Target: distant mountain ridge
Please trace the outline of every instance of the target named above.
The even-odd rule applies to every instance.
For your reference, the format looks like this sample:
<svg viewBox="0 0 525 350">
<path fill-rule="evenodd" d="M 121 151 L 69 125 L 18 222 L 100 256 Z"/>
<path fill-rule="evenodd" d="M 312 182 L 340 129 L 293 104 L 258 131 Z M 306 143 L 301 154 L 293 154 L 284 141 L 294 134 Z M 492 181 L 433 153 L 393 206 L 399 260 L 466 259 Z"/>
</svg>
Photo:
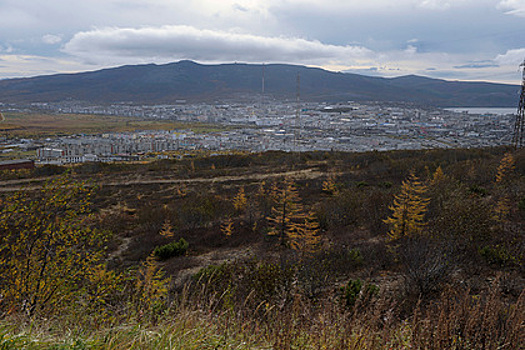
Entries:
<svg viewBox="0 0 525 350">
<path fill-rule="evenodd" d="M 162 65 L 151 64 L 143 65 L 131 65 L 95 71 L 72 74 L 61 74 L 28 78 L 9 79 L 0 81 L 0 102 L 14 103 L 29 102 L 57 102 L 67 100 L 79 100 L 97 103 L 108 103 L 126 101 L 149 104 L 158 103 L 170 103 L 183 99 L 191 101 L 210 101 L 230 99 L 236 96 L 261 93 L 263 65 L 237 64 L 202 65 L 191 61 L 181 61 Z M 288 99 L 295 98 L 297 75 L 300 74 L 300 89 L 301 99 L 312 101 L 378 101 L 407 102 L 445 107 L 513 107 L 517 105 L 519 94 L 519 86 L 481 82 L 448 81 L 412 75 L 393 78 L 383 78 L 336 72 L 296 65 L 278 64 L 264 64 L 265 93 L 277 98 Z"/>
</svg>

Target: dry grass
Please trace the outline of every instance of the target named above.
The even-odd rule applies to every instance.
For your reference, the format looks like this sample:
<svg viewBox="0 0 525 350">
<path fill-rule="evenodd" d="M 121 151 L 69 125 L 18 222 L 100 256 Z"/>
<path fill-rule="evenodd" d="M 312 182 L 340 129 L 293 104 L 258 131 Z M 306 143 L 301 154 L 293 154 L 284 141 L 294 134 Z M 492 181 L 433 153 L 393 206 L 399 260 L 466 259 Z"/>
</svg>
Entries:
<svg viewBox="0 0 525 350">
<path fill-rule="evenodd" d="M 187 123 L 171 121 L 142 120 L 130 117 L 124 117 L 108 115 L 62 114 L 18 113 L 8 113 L 4 113 L 5 120 L 0 123 L 0 129 L 3 133 L 7 132 L 10 137 L 32 137 L 37 138 L 58 136 L 59 135 L 82 134 L 96 134 L 114 132 L 130 132 L 140 130 L 164 130 L 189 129 L 197 133 L 213 132 L 227 130 L 232 128 L 200 123 Z"/>
<path fill-rule="evenodd" d="M 249 296 L 225 307 L 224 300 L 227 294 L 207 294 L 205 284 L 201 289 L 191 292 L 185 288 L 168 308 L 153 319 L 146 319 L 139 315 L 125 316 L 108 327 L 90 328 L 82 324 L 89 316 L 77 320 L 67 319 L 40 320 L 31 322 L 23 319 L 5 319 L 0 326 L 0 349 L 239 349 L 313 350 L 318 349 L 345 350 L 352 349 L 475 349 L 494 350 L 499 349 L 520 350 L 525 341 L 524 324 L 525 320 L 524 311 L 525 293 L 514 303 L 506 303 L 502 298 L 497 285 L 482 295 L 471 295 L 468 290 L 460 291 L 447 290 L 439 300 L 430 305 L 415 304 L 413 313 L 404 320 L 398 319 L 396 302 L 384 296 L 371 300 L 362 297 L 352 309 L 346 309 L 335 299 L 320 302 L 308 299 L 296 292 L 288 299 L 275 304 L 261 303 L 254 308 L 250 307 Z"/>
</svg>

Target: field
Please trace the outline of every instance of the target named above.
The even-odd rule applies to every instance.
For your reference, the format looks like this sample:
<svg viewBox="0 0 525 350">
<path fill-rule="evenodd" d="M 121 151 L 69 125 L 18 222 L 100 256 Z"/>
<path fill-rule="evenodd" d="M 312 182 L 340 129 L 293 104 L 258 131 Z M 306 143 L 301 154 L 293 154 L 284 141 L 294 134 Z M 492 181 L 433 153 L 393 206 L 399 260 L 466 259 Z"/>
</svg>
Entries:
<svg viewBox="0 0 525 350">
<path fill-rule="evenodd" d="M 3 113 L 5 120 L 0 122 L 0 134 L 8 135 L 10 137 L 33 138 L 43 138 L 75 134 L 97 134 L 115 132 L 128 132 L 140 130 L 174 130 L 178 129 L 191 130 L 197 133 L 202 133 L 228 130 L 228 127 L 224 127 L 198 123 L 189 123 L 165 121 L 144 120 L 128 117 L 75 114 L 52 114 L 30 113 L 11 113 L 7 112 Z"/>
</svg>

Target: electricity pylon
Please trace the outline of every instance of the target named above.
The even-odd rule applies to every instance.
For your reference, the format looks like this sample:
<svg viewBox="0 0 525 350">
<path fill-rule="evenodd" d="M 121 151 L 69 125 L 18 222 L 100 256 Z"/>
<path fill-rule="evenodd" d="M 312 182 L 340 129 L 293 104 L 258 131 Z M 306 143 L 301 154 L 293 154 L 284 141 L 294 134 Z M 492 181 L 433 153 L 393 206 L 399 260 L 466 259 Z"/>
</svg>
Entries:
<svg viewBox="0 0 525 350">
<path fill-rule="evenodd" d="M 516 114 L 516 118 L 512 143 L 515 149 L 521 149 L 524 145 L 524 135 L 525 127 L 524 129 L 525 117 L 525 60 L 520 66 L 523 70 L 523 76 L 521 88 L 520 100 L 518 110 Z"/>
<path fill-rule="evenodd" d="M 299 152 L 298 143 L 301 136 L 300 112 L 301 114 L 300 105 L 300 75 L 298 72 L 297 76 L 296 97 L 296 108 L 295 123 L 294 138 L 294 142 L 295 150 Z"/>
</svg>

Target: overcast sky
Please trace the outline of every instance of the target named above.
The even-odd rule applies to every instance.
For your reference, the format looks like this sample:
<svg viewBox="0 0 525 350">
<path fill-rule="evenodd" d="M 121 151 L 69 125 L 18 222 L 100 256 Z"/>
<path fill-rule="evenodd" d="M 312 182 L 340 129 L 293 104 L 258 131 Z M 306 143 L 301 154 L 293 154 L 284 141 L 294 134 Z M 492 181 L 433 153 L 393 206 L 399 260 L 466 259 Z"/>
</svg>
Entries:
<svg viewBox="0 0 525 350">
<path fill-rule="evenodd" d="M 127 64 L 150 63 L 164 63 L 187 59 L 203 63 L 243 62 L 252 63 L 290 63 L 321 67 L 331 70 L 382 76 L 394 76 L 414 74 L 451 80 L 480 80 L 520 84 L 521 75 L 518 67 L 525 57 L 525 0 L 147 0 L 0 0 L 0 78 L 5 78 L 90 70 Z"/>
</svg>

